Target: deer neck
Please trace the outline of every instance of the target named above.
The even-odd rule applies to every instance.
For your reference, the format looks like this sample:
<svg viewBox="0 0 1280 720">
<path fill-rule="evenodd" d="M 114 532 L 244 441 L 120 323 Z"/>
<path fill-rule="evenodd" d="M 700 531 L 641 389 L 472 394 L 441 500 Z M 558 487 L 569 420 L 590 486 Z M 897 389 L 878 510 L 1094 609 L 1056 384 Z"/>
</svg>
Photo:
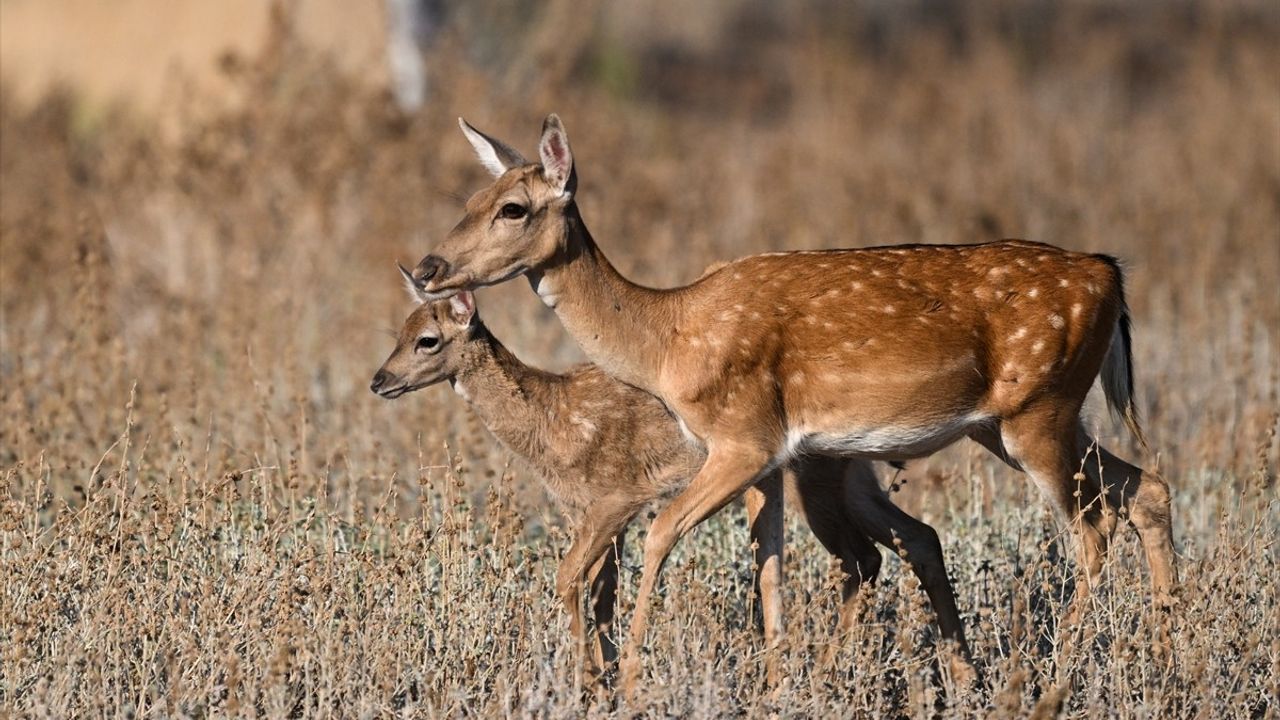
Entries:
<svg viewBox="0 0 1280 720">
<path fill-rule="evenodd" d="M 551 262 L 528 274 L 531 286 L 547 306 L 553 309 L 565 328 L 580 346 L 589 359 L 611 375 L 629 384 L 651 390 L 656 384 L 673 312 L 671 293 L 644 287 L 627 280 L 617 271 L 596 244 L 582 221 L 575 202 L 565 212 L 565 244 Z"/>
<path fill-rule="evenodd" d="M 482 326 L 471 341 L 462 367 L 450 381 L 456 393 L 466 401 L 493 435 L 511 450 L 539 467 L 547 444 L 545 434 L 547 397 L 554 393 L 556 377 L 530 367 L 522 362 Z"/>
</svg>

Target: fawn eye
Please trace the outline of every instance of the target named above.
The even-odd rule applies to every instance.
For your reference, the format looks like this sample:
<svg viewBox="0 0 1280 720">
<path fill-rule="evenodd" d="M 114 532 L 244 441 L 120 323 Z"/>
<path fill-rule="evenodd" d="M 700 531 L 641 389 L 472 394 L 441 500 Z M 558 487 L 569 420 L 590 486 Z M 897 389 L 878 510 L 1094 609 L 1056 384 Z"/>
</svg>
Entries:
<svg viewBox="0 0 1280 720">
<path fill-rule="evenodd" d="M 417 340 L 416 349 L 430 351 L 435 349 L 440 345 L 440 340 L 438 337 L 430 336 L 422 336 Z"/>
<path fill-rule="evenodd" d="M 525 207 L 516 203 L 507 203 L 500 209 L 499 216 L 504 219 L 520 219 L 526 216 L 527 210 Z"/>
</svg>

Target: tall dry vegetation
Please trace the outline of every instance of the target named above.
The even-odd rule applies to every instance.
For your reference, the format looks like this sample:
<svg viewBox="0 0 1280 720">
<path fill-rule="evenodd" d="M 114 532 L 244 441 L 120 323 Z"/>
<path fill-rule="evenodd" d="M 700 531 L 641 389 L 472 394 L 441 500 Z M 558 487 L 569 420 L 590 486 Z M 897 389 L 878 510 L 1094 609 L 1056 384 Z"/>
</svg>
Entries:
<svg viewBox="0 0 1280 720">
<path fill-rule="evenodd" d="M 631 277 L 661 286 L 693 279 L 707 263 L 763 249 L 977 241 L 1012 235 L 1120 255 L 1128 263 L 1141 407 L 1173 492 L 1182 581 L 1178 610 L 1164 618 L 1150 615 L 1145 573 L 1131 532 L 1118 536 L 1105 586 L 1079 628 L 1056 625 L 1074 588 L 1061 531 L 1027 481 L 964 445 L 893 478 L 899 500 L 940 530 L 985 685 L 966 691 L 935 671 L 935 635 L 914 578 L 895 562 L 865 601 L 865 621 L 848 637 L 832 637 L 839 579 L 807 531 L 792 528 L 786 685 L 771 696 L 765 687 L 741 513 L 730 508 L 683 544 L 668 576 L 646 659 L 652 683 L 636 712 L 647 715 L 920 716 L 936 709 L 960 716 L 1052 715 L 1277 717 L 1280 692 L 1279 517 L 1274 481 L 1280 360 L 1280 19 L 1273 4 L 1234 3 L 1224 9 L 1088 4 L 1046 14 L 1038 3 L 852 11 L 824 3 L 806 10 L 725 13 L 707 37 L 623 41 L 604 28 L 561 46 L 541 36 L 513 50 L 482 31 L 485 11 L 465 10 L 431 62 L 439 71 L 432 106 L 419 117 L 398 116 L 384 96 L 296 44 L 282 21 L 259 56 L 224 60 L 243 97 L 228 107 L 182 104 L 168 136 L 125 112 L 88 108 L 64 91 L 31 108 L 2 103 L 0 238 L 2 433 L 0 437 L 0 709 L 28 716 L 606 715 L 618 708 L 574 690 L 570 642 L 551 586 L 566 535 L 533 481 L 444 389 L 386 404 L 365 387 L 406 308 L 391 261 L 415 261 L 460 214 L 454 197 L 484 182 L 452 120 L 458 114 L 530 147 L 543 112 L 561 112 L 580 158 L 581 206 L 604 248 Z M 561 368 L 578 353 L 525 287 L 486 290 L 485 319 L 526 360 Z M 1166 633 L 1177 660 L 1158 660 L 1148 639 Z M 834 666 L 817 665 L 820 646 L 842 643 Z M 535 74 L 521 54 L 547 59 L 555 73 Z M 1095 412 L 1103 436 L 1118 444 L 1114 426 Z"/>
</svg>

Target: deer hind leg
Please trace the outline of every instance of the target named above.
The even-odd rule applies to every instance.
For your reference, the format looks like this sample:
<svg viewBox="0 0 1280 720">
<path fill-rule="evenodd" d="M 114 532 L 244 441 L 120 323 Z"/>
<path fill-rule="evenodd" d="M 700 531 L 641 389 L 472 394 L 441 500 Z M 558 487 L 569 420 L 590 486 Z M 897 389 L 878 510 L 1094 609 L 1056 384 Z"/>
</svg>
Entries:
<svg viewBox="0 0 1280 720">
<path fill-rule="evenodd" d="M 643 572 L 637 596 L 628 645 L 620 664 L 620 672 L 625 693 L 634 698 L 639 669 L 639 652 L 644 640 L 652 596 L 663 566 L 676 542 L 700 523 L 755 483 L 768 468 L 771 454 L 768 450 L 753 445 L 724 443 L 712 446 L 707 460 L 688 486 L 659 513 L 652 523 L 644 545 Z"/>
<path fill-rule="evenodd" d="M 1123 508 L 1125 514 L 1138 532 L 1150 570 L 1154 603 L 1159 609 L 1172 606 L 1173 588 L 1176 583 L 1171 523 L 1170 494 L 1167 482 L 1155 472 L 1143 470 L 1117 457 L 1096 443 L 1080 428 L 1078 432 L 1078 454 L 1085 459 L 1083 468 L 1092 485 L 1105 490 L 1109 508 Z M 1115 522 L 1113 514 L 1110 518 L 1112 526 Z M 1094 453 L 1086 457 L 1091 448 Z"/>
<path fill-rule="evenodd" d="M 1086 475 L 1082 480 L 1077 477 L 1084 455 L 1077 446 L 1076 427 L 1078 422 L 1076 414 L 1072 412 L 1068 425 L 1063 423 L 1060 408 L 1047 407 L 1027 411 L 1004 421 L 1000 429 L 1004 459 L 1027 473 L 1067 522 L 1071 535 L 1075 538 L 1079 565 L 1083 582 L 1078 583 L 1070 619 L 1076 619 L 1091 590 L 1099 582 L 1113 520 L 1108 518 L 1099 486 Z"/>
<path fill-rule="evenodd" d="M 766 674 L 770 686 L 778 687 L 779 669 L 775 651 L 785 632 L 785 625 L 783 616 L 784 511 L 783 487 L 781 473 L 776 470 L 744 493 L 756 570 L 755 584 L 760 601 L 765 641 L 768 651 Z"/>
</svg>

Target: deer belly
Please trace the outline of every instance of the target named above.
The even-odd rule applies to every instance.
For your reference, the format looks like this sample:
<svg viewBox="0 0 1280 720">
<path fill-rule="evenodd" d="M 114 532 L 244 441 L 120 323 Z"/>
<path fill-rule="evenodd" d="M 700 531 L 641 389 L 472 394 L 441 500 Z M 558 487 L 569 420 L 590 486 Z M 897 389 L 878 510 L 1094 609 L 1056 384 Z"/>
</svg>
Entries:
<svg viewBox="0 0 1280 720">
<path fill-rule="evenodd" d="M 799 428 L 788 432 L 784 454 L 812 453 L 816 454 L 896 460 L 924 457 L 938 451 L 970 433 L 982 424 L 991 421 L 989 416 L 975 413 L 926 424 L 885 424 L 865 427 L 813 429 Z"/>
</svg>

